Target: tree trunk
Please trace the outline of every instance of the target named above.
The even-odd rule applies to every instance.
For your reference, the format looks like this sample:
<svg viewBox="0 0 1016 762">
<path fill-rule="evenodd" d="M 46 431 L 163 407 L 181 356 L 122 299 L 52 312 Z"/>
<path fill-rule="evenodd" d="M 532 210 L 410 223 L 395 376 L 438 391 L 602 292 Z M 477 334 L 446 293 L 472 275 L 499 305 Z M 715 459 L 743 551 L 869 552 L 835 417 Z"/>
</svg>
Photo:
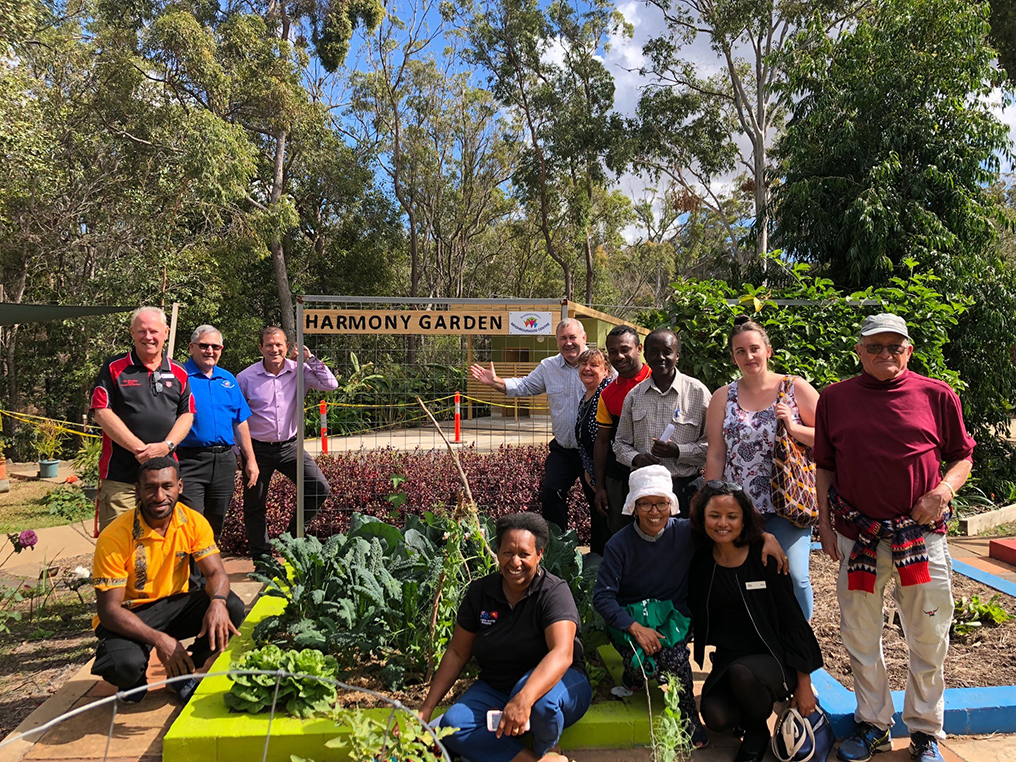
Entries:
<svg viewBox="0 0 1016 762">
<path fill-rule="evenodd" d="M 281 326 L 292 341 L 295 337 L 295 320 L 292 293 L 282 243 L 282 231 L 273 235 L 270 245 L 272 263 L 276 278 L 281 316 Z M 285 153 L 288 133 L 284 128 L 276 137 L 276 147 L 274 161 L 274 168 L 270 204 L 275 205 L 281 200 L 284 184 L 284 169 Z"/>
<path fill-rule="evenodd" d="M 592 305 L 593 296 L 594 274 L 594 262 L 590 236 L 587 225 L 585 232 L 585 249 L 586 271 L 585 294 L 585 302 L 587 306 Z"/>
</svg>

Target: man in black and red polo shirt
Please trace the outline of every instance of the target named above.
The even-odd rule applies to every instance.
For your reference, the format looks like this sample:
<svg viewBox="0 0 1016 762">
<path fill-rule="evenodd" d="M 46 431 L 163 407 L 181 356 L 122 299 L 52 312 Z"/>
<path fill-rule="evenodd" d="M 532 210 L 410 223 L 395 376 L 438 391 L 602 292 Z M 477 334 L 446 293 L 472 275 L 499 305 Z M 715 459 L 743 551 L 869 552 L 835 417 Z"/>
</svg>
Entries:
<svg viewBox="0 0 1016 762">
<path fill-rule="evenodd" d="M 601 393 L 597 411 L 598 434 L 594 447 L 594 458 L 596 490 L 594 509 L 606 518 L 607 527 L 611 536 L 629 523 L 630 517 L 621 514 L 628 491 L 628 478 L 630 469 L 617 461 L 612 447 L 625 398 L 630 391 L 651 373 L 649 366 L 644 364 L 641 357 L 642 348 L 637 331 L 630 326 L 620 325 L 610 331 L 605 342 L 609 360 L 618 375 Z"/>
<path fill-rule="evenodd" d="M 135 484 L 140 464 L 153 458 L 169 456 L 191 428 L 195 408 L 185 368 L 162 355 L 168 331 L 165 313 L 157 307 L 140 307 L 133 315 L 130 325 L 135 347 L 132 351 L 108 359 L 101 367 L 93 387 L 90 408 L 103 431 L 99 489 L 96 502 L 98 530 L 102 530 L 119 515 L 136 507 Z"/>
</svg>

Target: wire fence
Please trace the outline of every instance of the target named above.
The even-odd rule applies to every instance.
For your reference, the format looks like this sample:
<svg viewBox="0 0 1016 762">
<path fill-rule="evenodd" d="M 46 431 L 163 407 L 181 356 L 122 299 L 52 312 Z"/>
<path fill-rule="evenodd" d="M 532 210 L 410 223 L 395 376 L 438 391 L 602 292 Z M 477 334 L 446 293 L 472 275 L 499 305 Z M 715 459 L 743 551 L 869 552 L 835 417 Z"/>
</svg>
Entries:
<svg viewBox="0 0 1016 762">
<path fill-rule="evenodd" d="M 376 759 L 385 760 L 390 758 L 387 750 L 392 746 L 398 732 L 397 719 L 401 713 L 408 721 L 418 723 L 433 740 L 434 758 L 451 762 L 450 754 L 435 733 L 435 722 L 426 723 L 417 715 L 416 711 L 396 699 L 360 686 L 352 686 L 335 679 L 323 676 L 289 672 L 285 670 L 263 670 L 232 669 L 201 674 L 188 674 L 164 679 L 98 699 L 88 704 L 74 708 L 25 732 L 13 734 L 0 741 L 0 749 L 21 741 L 36 742 L 50 730 L 73 718 L 108 705 L 111 709 L 103 758 L 103 762 L 123 756 L 122 752 L 113 748 L 113 740 L 117 725 L 118 711 L 122 705 L 136 705 L 130 698 L 155 688 L 183 683 L 196 678 L 201 680 L 211 677 L 233 677 L 243 675 L 261 675 L 275 678 L 272 703 L 267 714 L 267 724 L 260 762 L 267 762 L 272 739 L 272 726 L 277 714 L 279 692 L 282 680 L 290 678 L 315 681 L 329 684 L 340 690 L 366 694 L 390 706 L 391 710 L 387 718 L 385 735 Z M 67 749 L 67 756 L 72 755 L 72 751 Z M 338 725 L 335 734 L 340 732 Z M 327 751 L 322 747 L 321 754 Z"/>
</svg>

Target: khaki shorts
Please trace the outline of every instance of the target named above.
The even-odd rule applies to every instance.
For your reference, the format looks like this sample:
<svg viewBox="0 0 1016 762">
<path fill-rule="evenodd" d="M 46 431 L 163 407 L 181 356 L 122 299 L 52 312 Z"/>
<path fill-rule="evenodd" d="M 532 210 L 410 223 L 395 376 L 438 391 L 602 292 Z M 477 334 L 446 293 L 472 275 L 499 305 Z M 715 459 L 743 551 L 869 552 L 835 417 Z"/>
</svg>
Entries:
<svg viewBox="0 0 1016 762">
<path fill-rule="evenodd" d="M 98 513 L 100 532 L 121 514 L 134 509 L 137 505 L 136 493 L 134 484 L 108 480 L 100 480 L 96 501 Z"/>
</svg>

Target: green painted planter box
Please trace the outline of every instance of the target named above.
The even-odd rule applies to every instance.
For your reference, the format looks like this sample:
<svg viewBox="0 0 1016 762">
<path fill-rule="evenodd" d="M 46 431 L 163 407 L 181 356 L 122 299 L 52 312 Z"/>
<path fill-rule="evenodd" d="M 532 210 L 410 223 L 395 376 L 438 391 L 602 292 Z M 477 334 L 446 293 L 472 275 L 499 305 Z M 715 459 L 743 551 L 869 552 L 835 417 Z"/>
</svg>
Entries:
<svg viewBox="0 0 1016 762">
<path fill-rule="evenodd" d="M 174 722 L 163 740 L 163 762 L 191 762 L 197 758 L 205 762 L 237 762 L 261 760 L 269 727 L 269 713 L 256 715 L 230 712 L 222 698 L 232 685 L 226 676 L 205 678 Z M 560 743 L 564 749 L 630 748 L 649 745 L 649 725 L 646 695 L 639 693 L 627 700 L 606 702 L 593 705 L 581 721 L 564 732 Z M 328 720 L 302 720 L 277 712 L 271 723 L 267 762 L 290 762 L 290 755 L 294 754 L 321 762 L 347 760 L 343 749 L 326 749 L 324 743 L 348 731 Z M 228 648 L 214 663 L 211 672 L 225 672 L 241 654 L 253 647 L 251 633 L 255 625 L 265 617 L 282 612 L 286 601 L 272 597 L 263 597 L 258 600 Z M 621 662 L 613 648 L 608 646 L 599 650 L 612 674 L 619 681 Z M 663 695 L 654 686 L 651 700 L 656 711 L 663 706 Z M 380 717 L 387 717 L 389 709 L 366 710 Z"/>
</svg>

